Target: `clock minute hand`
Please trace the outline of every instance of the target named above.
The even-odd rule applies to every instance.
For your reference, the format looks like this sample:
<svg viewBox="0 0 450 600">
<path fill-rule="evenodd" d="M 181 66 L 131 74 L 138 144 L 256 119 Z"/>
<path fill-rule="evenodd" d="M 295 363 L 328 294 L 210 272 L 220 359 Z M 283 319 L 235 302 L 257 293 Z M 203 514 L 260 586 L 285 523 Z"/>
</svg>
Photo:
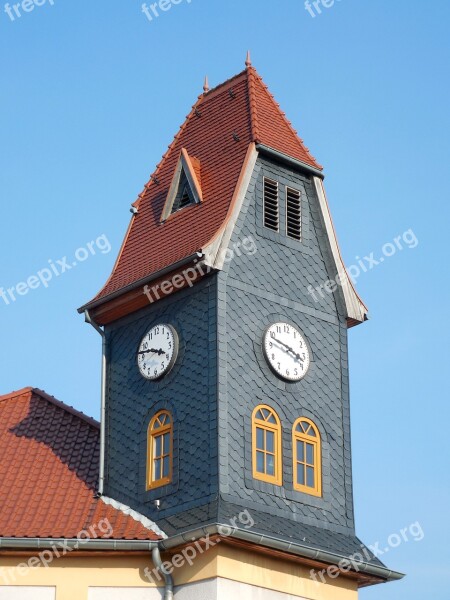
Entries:
<svg viewBox="0 0 450 600">
<path fill-rule="evenodd" d="M 288 345 L 283 342 L 277 338 L 274 337 L 273 339 L 280 344 L 285 347 L 291 352 L 292 352 L 297 359 L 302 360 L 300 354 L 296 353 L 294 349 L 293 349 Z"/>
<path fill-rule="evenodd" d="M 139 354 L 154 353 L 158 353 L 160 355 L 161 353 L 165 353 L 161 350 L 159 350 L 151 348 L 151 349 L 146 350 L 144 351 L 140 351 Z"/>
</svg>

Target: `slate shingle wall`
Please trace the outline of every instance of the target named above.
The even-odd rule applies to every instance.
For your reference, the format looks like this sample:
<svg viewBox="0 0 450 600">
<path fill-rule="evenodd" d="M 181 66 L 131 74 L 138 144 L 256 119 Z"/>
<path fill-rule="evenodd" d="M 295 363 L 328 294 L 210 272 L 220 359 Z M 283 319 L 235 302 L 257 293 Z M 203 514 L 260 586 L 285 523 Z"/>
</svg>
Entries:
<svg viewBox="0 0 450 600">
<path fill-rule="evenodd" d="M 278 529 L 280 520 L 322 527 L 340 534 L 353 533 L 348 382 L 347 331 L 342 301 L 339 295 L 328 295 L 317 304 L 306 289 L 309 284 L 316 286 L 333 276 L 331 259 L 314 189 L 309 180 L 288 169 L 259 158 L 229 247 L 241 242 L 241 249 L 219 274 L 159 302 L 107 328 L 109 350 L 107 436 L 106 493 L 168 527 L 171 533 L 195 525 L 191 515 L 201 515 L 202 524 L 220 519 L 222 505 L 242 506 L 266 515 L 268 530 Z M 298 326 L 310 344 L 312 363 L 307 377 L 297 384 L 284 383 L 272 374 L 262 354 L 261 341 L 265 327 L 275 320 L 286 320 Z M 274 486 L 253 480 L 251 470 L 251 414 L 255 406 L 265 402 L 277 410 L 283 424 L 283 487 Z M 300 415 L 315 421 L 321 432 L 323 445 L 323 499 L 294 492 L 292 484 L 291 426 Z M 146 430 L 151 417 L 162 408 L 170 409 L 174 417 L 174 480 L 169 486 L 145 493 Z M 171 322 L 180 334 L 180 353 L 173 371 L 160 382 L 149 382 L 142 378 L 136 366 L 136 351 L 143 334 L 156 322 Z M 263 175 L 280 181 L 281 232 L 277 234 L 262 228 L 262 203 Z M 286 238 L 284 231 L 284 188 L 287 184 L 302 191 L 303 239 L 301 243 Z M 242 249 L 242 241 L 251 236 L 258 250 L 252 256 Z M 153 501 L 159 497 L 162 501 L 160 512 L 156 511 Z"/>
<path fill-rule="evenodd" d="M 217 494 L 217 481 L 216 350 L 216 285 L 214 277 L 210 277 L 191 289 L 183 290 L 174 296 L 155 303 L 147 308 L 107 328 L 109 354 L 108 361 L 106 494 L 132 507 L 153 519 L 160 518 L 174 507 L 178 510 L 200 504 Z M 164 407 L 172 412 L 174 420 L 174 480 L 171 485 L 145 492 L 146 439 L 147 427 L 153 415 Z M 146 381 L 139 373 L 136 362 L 136 354 L 141 338 L 157 322 L 168 322 L 176 327 L 180 340 L 179 357 L 172 371 L 159 382 Z M 156 512 L 153 501 L 162 498 L 161 510 Z"/>
<path fill-rule="evenodd" d="M 219 318 L 219 440 L 220 487 L 223 499 L 271 514 L 336 529 L 353 531 L 353 517 L 350 456 L 347 331 L 340 295 L 328 295 L 318 304 L 307 291 L 307 285 L 318 286 L 333 276 L 333 268 L 314 190 L 309 180 L 290 170 L 259 158 L 230 246 L 250 236 L 256 241 L 257 251 L 253 256 L 237 255 L 218 276 Z M 301 382 L 293 384 L 280 381 L 269 369 L 262 354 L 261 341 L 265 328 L 276 320 L 286 320 L 298 326 L 310 344 L 312 362 L 309 373 Z M 283 487 L 276 486 L 254 480 L 251 471 L 251 415 L 255 406 L 263 403 L 272 406 L 280 417 L 283 427 Z M 291 427 L 299 416 L 306 416 L 315 421 L 322 435 L 323 447 L 323 499 L 293 491 Z M 280 233 L 274 233 L 262 227 L 263 176 L 280 181 Z M 298 189 L 302 192 L 303 238 L 301 243 L 288 239 L 285 234 L 285 185 Z"/>
</svg>

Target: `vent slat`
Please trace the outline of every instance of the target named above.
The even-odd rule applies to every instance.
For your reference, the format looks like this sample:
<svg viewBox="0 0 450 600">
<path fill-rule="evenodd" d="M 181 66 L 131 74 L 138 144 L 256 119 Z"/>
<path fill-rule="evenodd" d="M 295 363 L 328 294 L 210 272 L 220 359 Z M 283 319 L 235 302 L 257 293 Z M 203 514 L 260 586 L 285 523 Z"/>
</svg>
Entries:
<svg viewBox="0 0 450 600">
<path fill-rule="evenodd" d="M 279 205 L 278 182 L 264 178 L 264 195 L 263 199 L 264 225 L 267 228 L 277 232 L 279 231 Z"/>
<path fill-rule="evenodd" d="M 288 237 L 297 240 L 301 240 L 302 227 L 301 216 L 301 195 L 299 191 L 291 188 L 286 188 L 286 230 Z"/>
</svg>

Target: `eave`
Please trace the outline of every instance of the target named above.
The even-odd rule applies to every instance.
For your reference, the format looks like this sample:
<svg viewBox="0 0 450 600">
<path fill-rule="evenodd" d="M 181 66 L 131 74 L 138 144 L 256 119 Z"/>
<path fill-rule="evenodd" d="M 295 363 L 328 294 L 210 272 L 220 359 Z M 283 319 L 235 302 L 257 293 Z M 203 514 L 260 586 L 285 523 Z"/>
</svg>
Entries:
<svg viewBox="0 0 450 600">
<path fill-rule="evenodd" d="M 350 557 L 308 546 L 299 543 L 283 540 L 271 536 L 237 528 L 233 528 L 228 524 L 221 524 L 217 523 L 185 532 L 168 538 L 159 542 L 159 548 L 172 554 L 196 540 L 202 540 L 206 535 L 212 540 L 220 538 L 221 543 L 237 546 L 251 551 L 302 564 L 318 570 L 326 569 L 330 566 L 338 566 L 340 562 L 344 560 L 348 561 Z M 399 580 L 403 578 L 404 574 L 390 570 L 383 566 L 373 564 L 368 562 L 352 560 L 357 568 L 346 572 L 342 572 L 341 576 L 357 580 L 359 588 L 371 585 Z M 227 534 L 223 535 L 226 529 Z"/>
</svg>

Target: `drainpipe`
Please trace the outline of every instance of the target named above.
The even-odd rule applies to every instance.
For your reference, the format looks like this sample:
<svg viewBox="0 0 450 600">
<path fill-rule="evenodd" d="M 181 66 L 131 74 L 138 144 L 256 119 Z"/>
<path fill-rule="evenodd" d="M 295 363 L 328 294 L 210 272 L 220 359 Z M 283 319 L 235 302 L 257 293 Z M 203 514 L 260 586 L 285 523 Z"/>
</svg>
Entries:
<svg viewBox="0 0 450 600">
<path fill-rule="evenodd" d="M 91 317 L 87 308 L 85 311 L 85 321 L 91 325 L 102 337 L 102 356 L 101 379 L 101 404 L 100 427 L 100 448 L 99 471 L 98 495 L 102 496 L 104 492 L 104 473 L 105 451 L 105 426 L 106 404 L 106 335 L 103 329 L 94 322 Z"/>
<path fill-rule="evenodd" d="M 162 560 L 161 558 L 159 546 L 155 546 L 152 550 L 152 557 L 154 565 L 163 575 L 165 582 L 164 600 L 173 600 L 174 596 L 173 594 L 174 584 L 173 577 L 166 571 L 162 565 Z"/>
</svg>

